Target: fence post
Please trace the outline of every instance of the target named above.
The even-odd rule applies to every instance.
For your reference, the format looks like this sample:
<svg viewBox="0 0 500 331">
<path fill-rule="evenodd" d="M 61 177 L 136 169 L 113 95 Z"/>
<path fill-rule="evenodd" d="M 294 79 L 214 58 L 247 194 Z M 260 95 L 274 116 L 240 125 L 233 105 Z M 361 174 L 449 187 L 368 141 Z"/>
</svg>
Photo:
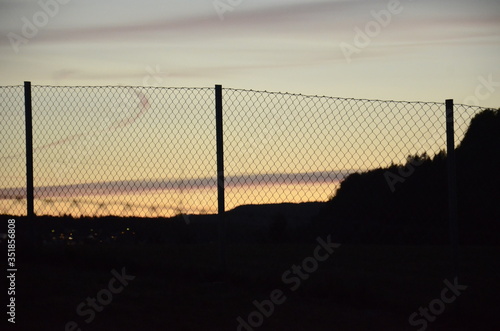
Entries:
<svg viewBox="0 0 500 331">
<path fill-rule="evenodd" d="M 454 133 L 454 104 L 453 99 L 446 99 L 446 125 L 447 147 L 447 159 L 448 181 L 449 226 L 452 264 L 454 277 L 458 277 L 458 223 L 457 219 L 458 215 L 457 210 L 457 199 L 456 164 L 455 150 Z"/>
<path fill-rule="evenodd" d="M 222 270 L 225 270 L 226 266 L 226 233 L 225 216 L 224 175 L 224 162 L 223 139 L 223 114 L 222 91 L 222 85 L 215 85 L 215 96 L 216 118 L 216 138 L 217 160 L 217 178 L 218 200 L 219 233 L 219 246 L 220 262 Z"/>
<path fill-rule="evenodd" d="M 31 82 L 25 80 L 24 84 L 25 104 L 25 126 L 26 148 L 26 168 L 27 188 L 26 186 L 27 194 L 27 214 L 28 218 L 32 218 L 35 214 L 34 213 L 34 195 L 33 172 L 33 146 L 32 123 L 32 105 L 31 86 Z"/>
</svg>

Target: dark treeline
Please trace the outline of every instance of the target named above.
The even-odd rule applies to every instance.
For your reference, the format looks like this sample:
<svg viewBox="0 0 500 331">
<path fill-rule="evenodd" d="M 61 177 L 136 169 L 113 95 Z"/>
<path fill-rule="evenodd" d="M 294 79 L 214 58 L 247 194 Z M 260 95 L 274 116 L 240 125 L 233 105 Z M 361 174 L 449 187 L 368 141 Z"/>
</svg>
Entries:
<svg viewBox="0 0 500 331">
<path fill-rule="evenodd" d="M 431 157 L 426 154 L 409 156 L 405 165 L 394 164 L 387 168 L 381 168 L 351 175 L 343 181 L 335 197 L 328 202 L 312 225 L 313 232 L 330 233 L 340 242 L 397 244 L 401 243 L 416 244 L 441 244 L 449 242 L 447 158 L 445 151 Z M 464 244 L 497 244 L 500 236 L 500 111 L 488 109 L 481 112 L 473 118 L 464 138 L 456 150 L 458 211 L 460 242 Z"/>
</svg>

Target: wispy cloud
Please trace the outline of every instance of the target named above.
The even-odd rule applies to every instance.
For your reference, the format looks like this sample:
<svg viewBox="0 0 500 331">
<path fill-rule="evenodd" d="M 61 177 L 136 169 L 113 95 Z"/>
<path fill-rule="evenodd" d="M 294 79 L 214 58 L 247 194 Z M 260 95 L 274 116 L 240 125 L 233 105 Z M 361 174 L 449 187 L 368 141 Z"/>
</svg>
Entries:
<svg viewBox="0 0 500 331">
<path fill-rule="evenodd" d="M 254 34 L 263 37 L 269 37 L 281 32 L 294 33 L 294 38 L 301 38 L 301 32 L 311 38 L 310 31 L 315 29 L 320 35 L 329 34 L 333 39 L 338 32 L 350 32 L 354 24 L 361 23 L 371 8 L 376 8 L 376 3 L 383 4 L 383 1 L 371 2 L 371 6 L 367 6 L 367 1 L 319 1 L 308 3 L 304 3 L 257 8 L 252 10 L 238 10 L 231 15 L 233 19 L 221 22 L 214 13 L 209 13 L 177 19 L 169 18 L 159 19 L 130 23 L 126 22 L 109 25 L 92 25 L 84 27 L 65 28 L 48 28 L 46 32 L 36 38 L 35 42 L 42 43 L 90 41 L 94 42 L 110 40 L 117 41 L 123 40 L 144 41 L 155 39 L 160 35 L 167 37 L 166 42 L 171 38 L 185 38 L 194 32 L 201 33 L 201 37 L 205 37 L 211 33 L 213 39 L 219 36 L 242 35 L 248 36 Z M 463 37 L 468 38 L 485 34 L 485 32 L 473 32 L 485 29 L 498 29 L 500 12 L 490 12 L 490 16 L 479 15 L 465 12 L 460 15 L 455 15 L 447 17 L 442 15 L 428 15 L 424 17 L 409 14 L 401 18 L 401 22 L 393 29 L 402 32 L 413 32 L 417 35 L 433 40 L 452 35 L 455 40 L 461 36 L 455 33 L 463 30 Z M 2 44 L 9 43 L 6 38 L 0 39 Z M 264 30 L 267 35 L 261 35 Z M 429 35 L 428 31 L 435 32 Z"/>
<path fill-rule="evenodd" d="M 70 197 L 92 195 L 111 195 L 137 193 L 162 190 L 173 190 L 181 188 L 187 190 L 206 188 L 217 188 L 217 178 L 212 177 L 210 178 L 178 179 L 154 180 L 116 181 L 52 186 L 35 187 L 34 192 L 37 199 L 53 197 Z M 339 182 L 353 171 L 343 170 L 345 171 L 315 172 L 303 173 L 243 175 L 233 176 L 227 176 L 225 179 L 227 187 L 240 187 L 262 185 L 316 184 L 321 183 L 332 183 Z M 24 197 L 27 189 L 19 186 L 18 188 L 4 188 L 0 189 L 0 199 L 14 199 L 18 197 Z"/>
<path fill-rule="evenodd" d="M 380 85 L 361 86 L 358 76 L 364 76 L 363 81 L 367 84 L 378 75 L 383 74 L 386 82 L 397 80 L 402 69 L 406 70 L 411 61 L 415 73 L 426 79 L 415 84 L 426 87 L 420 91 L 418 98 L 435 98 L 437 87 L 442 85 L 433 75 L 444 76 L 435 66 L 450 66 L 449 57 L 453 53 L 453 65 L 462 82 L 475 80 L 477 72 L 487 73 L 496 72 L 491 54 L 499 51 L 500 35 L 500 2 L 496 0 L 439 0 L 400 0 L 404 9 L 362 53 L 356 55 L 355 65 L 347 65 L 339 44 L 353 41 L 355 27 L 363 28 L 373 18 L 370 12 L 385 9 L 389 0 L 334 1 L 318 0 L 278 0 L 272 2 L 261 0 L 243 2 L 221 22 L 210 0 L 194 0 L 187 3 L 166 1 L 146 0 L 139 4 L 114 0 L 104 3 L 93 0 L 86 2 L 70 2 L 61 13 L 17 54 L 12 51 L 5 33 L 21 31 L 20 16 L 31 16 L 38 5 L 9 1 L 8 10 L 0 14 L 0 29 L 5 32 L 0 40 L 1 79 L 8 84 L 18 83 L 20 71 L 28 72 L 32 80 L 42 84 L 84 84 L 88 85 L 141 84 L 145 66 L 160 66 L 170 74 L 162 85 L 179 86 L 211 86 L 214 82 L 260 89 L 286 89 L 298 92 L 355 95 L 362 97 L 374 94 L 379 98 L 391 98 L 414 97 L 415 88 L 408 86 L 402 95 L 384 95 L 395 90 L 393 86 Z M 300 79 L 290 79 L 291 72 Z"/>
</svg>

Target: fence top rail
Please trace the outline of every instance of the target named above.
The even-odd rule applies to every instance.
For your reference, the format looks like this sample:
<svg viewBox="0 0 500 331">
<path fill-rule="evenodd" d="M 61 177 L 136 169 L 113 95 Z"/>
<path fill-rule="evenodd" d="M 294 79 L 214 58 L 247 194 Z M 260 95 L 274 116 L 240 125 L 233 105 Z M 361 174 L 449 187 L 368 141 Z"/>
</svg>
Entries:
<svg viewBox="0 0 500 331">
<path fill-rule="evenodd" d="M 283 92 L 270 91 L 264 90 L 265 91 L 259 90 L 245 89 L 229 88 L 225 88 L 223 90 L 259 93 L 265 93 L 275 95 L 295 96 L 299 97 L 312 98 L 319 98 L 340 100 L 349 101 L 377 102 L 384 103 L 394 103 L 417 104 L 440 105 L 444 105 L 444 102 L 436 102 L 414 101 L 391 100 L 375 99 L 360 98 L 346 97 L 339 97 L 320 95 L 314 95 L 297 93 Z"/>
<path fill-rule="evenodd" d="M 148 89 L 169 90 L 211 90 L 214 88 L 212 87 L 166 87 L 148 86 L 144 86 L 136 85 L 138 86 L 130 85 L 73 85 L 75 86 L 65 85 L 60 86 L 58 85 L 30 85 L 33 87 L 56 88 L 65 88 L 69 89 L 86 88 L 93 88 L 97 89 L 106 88 L 118 89 L 125 88 Z"/>
<path fill-rule="evenodd" d="M 339 97 L 320 95 L 316 95 L 296 93 L 275 91 L 259 90 L 224 87 L 223 89 L 227 91 L 244 92 L 258 93 L 274 95 L 292 96 L 296 97 L 329 99 L 334 100 L 367 102 L 390 103 L 437 106 L 445 105 L 445 101 L 441 102 L 423 101 L 407 101 L 405 100 L 381 99 L 355 98 L 351 97 Z M 97 89 L 108 88 L 129 88 L 159 90 L 211 90 L 215 87 L 170 87 L 148 86 L 120 85 L 76 85 L 72 86 L 68 85 L 30 85 L 33 87 L 74 89 L 83 88 L 93 88 Z M 458 103 L 454 103 L 455 106 L 474 109 L 478 111 L 486 109 L 490 109 L 493 107 L 485 107 L 474 105 L 470 105 Z M 25 85 L 5 85 L 0 87 L 0 89 L 7 88 L 21 88 Z"/>
</svg>

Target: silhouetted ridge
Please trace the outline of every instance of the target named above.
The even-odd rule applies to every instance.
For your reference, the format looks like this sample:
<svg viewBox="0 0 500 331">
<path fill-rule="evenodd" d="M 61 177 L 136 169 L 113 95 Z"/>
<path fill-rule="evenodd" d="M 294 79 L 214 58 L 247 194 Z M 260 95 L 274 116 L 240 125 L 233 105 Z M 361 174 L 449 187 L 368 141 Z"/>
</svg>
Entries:
<svg viewBox="0 0 500 331">
<path fill-rule="evenodd" d="M 383 243 L 448 243 L 448 214 L 446 152 L 442 151 L 432 157 L 426 154 L 409 156 L 406 163 L 350 175 L 342 182 L 335 197 L 328 202 L 313 226 L 316 230 L 332 232 L 337 240 L 343 242 Z M 461 243 L 490 244 L 497 243 L 500 229 L 500 155 L 500 110 L 487 109 L 481 112 L 473 118 L 464 138 L 456 150 L 457 166 L 460 238 Z"/>
</svg>

